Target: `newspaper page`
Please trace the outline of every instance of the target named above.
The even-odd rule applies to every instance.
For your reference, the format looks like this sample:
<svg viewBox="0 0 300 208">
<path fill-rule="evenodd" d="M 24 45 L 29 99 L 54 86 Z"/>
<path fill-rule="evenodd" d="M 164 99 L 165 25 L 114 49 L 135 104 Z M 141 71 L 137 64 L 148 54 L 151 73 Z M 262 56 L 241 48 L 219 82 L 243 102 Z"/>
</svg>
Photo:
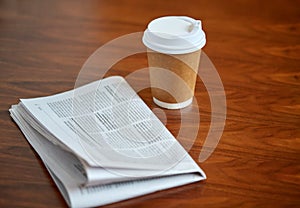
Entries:
<svg viewBox="0 0 300 208">
<path fill-rule="evenodd" d="M 186 170 L 186 174 L 178 174 L 173 176 L 155 177 L 144 179 L 139 179 L 123 182 L 113 183 L 102 185 L 86 186 L 82 186 L 82 184 L 85 180 L 84 171 L 78 166 L 80 163 L 74 155 L 64 150 L 43 137 L 40 133 L 31 127 L 24 119 L 18 110 L 18 106 L 13 106 L 10 110 L 12 117 L 17 123 L 29 142 L 37 152 L 41 158 L 58 187 L 66 201 L 70 207 L 82 207 L 99 206 L 123 200 L 161 190 L 194 182 L 205 179 L 205 175 L 201 170 L 197 173 L 190 172 Z M 108 171 L 99 167 L 98 173 L 105 176 L 112 174 Z"/>
<path fill-rule="evenodd" d="M 67 149 L 75 154 L 91 167 L 119 168 L 148 170 L 162 170 L 173 167 L 189 155 L 173 136 L 123 78 L 118 76 L 114 76 L 100 80 L 70 91 L 51 96 L 31 99 L 21 99 L 21 106 L 26 119 L 37 125 L 31 125 L 53 142 Z"/>
</svg>

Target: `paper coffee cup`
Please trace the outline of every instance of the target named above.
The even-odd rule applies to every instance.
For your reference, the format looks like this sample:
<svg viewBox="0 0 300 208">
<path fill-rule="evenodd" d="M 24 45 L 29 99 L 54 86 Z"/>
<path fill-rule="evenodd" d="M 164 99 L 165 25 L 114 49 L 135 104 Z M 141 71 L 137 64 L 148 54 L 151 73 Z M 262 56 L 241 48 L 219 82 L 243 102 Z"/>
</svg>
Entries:
<svg viewBox="0 0 300 208">
<path fill-rule="evenodd" d="M 161 107 L 169 109 L 178 109 L 186 107 L 192 103 L 200 58 L 201 48 L 206 44 L 205 32 L 202 30 L 201 21 L 189 17 L 181 16 L 168 16 L 156 19 L 150 22 L 143 36 L 143 42 L 148 49 L 147 51 L 150 74 L 151 90 L 154 102 Z"/>
</svg>

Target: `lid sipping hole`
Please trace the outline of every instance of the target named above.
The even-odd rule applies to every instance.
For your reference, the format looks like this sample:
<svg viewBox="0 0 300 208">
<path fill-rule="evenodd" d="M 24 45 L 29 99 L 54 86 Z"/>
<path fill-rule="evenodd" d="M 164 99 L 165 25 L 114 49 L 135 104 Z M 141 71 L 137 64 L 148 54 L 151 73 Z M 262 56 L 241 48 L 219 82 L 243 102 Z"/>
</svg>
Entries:
<svg viewBox="0 0 300 208">
<path fill-rule="evenodd" d="M 201 21 L 199 20 L 197 20 L 192 23 L 191 24 L 188 29 L 189 32 L 191 32 L 196 28 L 201 28 L 202 26 L 201 25 Z"/>
</svg>

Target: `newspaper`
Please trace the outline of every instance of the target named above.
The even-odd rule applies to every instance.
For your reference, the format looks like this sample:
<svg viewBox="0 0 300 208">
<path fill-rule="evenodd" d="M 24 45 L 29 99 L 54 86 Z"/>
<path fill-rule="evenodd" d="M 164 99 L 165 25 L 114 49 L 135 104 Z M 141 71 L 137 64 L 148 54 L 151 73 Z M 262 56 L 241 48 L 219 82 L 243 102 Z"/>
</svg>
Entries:
<svg viewBox="0 0 300 208">
<path fill-rule="evenodd" d="M 205 174 L 187 153 L 173 136 L 138 96 L 122 77 L 115 76 L 100 80 L 70 91 L 51 96 L 31 99 L 22 99 L 18 105 L 13 105 L 10 110 L 11 115 L 29 142 L 41 158 L 53 179 L 70 207 L 86 207 L 103 205 L 173 187 L 206 179 Z"/>
</svg>

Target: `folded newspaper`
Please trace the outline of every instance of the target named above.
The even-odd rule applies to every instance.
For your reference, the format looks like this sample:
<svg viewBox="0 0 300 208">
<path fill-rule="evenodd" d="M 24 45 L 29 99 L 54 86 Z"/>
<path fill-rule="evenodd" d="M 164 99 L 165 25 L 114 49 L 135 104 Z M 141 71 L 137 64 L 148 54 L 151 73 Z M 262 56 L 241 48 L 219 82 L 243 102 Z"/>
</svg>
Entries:
<svg viewBox="0 0 300 208">
<path fill-rule="evenodd" d="M 206 179 L 205 173 L 201 169 L 173 136 L 123 78 L 119 76 L 112 76 L 80 87 L 73 90 L 51 96 L 29 99 L 21 99 L 20 103 L 11 107 L 10 114 L 21 130 L 30 144 L 39 155 L 64 198 L 70 207 L 91 207 L 104 205 L 162 190 Z"/>
</svg>

